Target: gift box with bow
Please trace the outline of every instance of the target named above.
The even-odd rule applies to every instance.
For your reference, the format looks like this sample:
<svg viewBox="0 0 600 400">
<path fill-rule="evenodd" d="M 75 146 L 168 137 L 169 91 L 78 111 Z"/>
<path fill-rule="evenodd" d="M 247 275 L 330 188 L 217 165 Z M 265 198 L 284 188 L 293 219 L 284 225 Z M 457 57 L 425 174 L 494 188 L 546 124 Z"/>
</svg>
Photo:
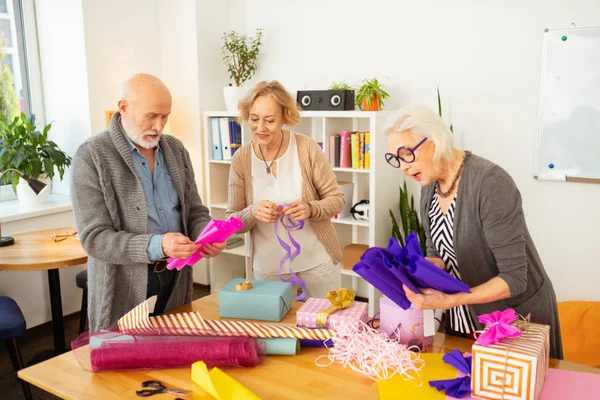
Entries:
<svg viewBox="0 0 600 400">
<path fill-rule="evenodd" d="M 514 310 L 509 309 L 479 316 L 479 321 L 487 326 L 472 348 L 472 379 L 471 383 L 472 397 L 479 399 L 495 399 L 534 400 L 538 398 L 543 386 L 549 363 L 549 344 L 550 326 L 520 320 Z"/>
<path fill-rule="evenodd" d="M 329 292 L 325 298 L 309 298 L 296 313 L 297 326 L 301 327 L 318 328 L 329 327 L 334 328 L 339 323 L 354 325 L 358 325 L 361 321 L 366 323 L 368 315 L 367 303 L 354 301 L 355 294 L 352 290 L 342 289 Z"/>
</svg>

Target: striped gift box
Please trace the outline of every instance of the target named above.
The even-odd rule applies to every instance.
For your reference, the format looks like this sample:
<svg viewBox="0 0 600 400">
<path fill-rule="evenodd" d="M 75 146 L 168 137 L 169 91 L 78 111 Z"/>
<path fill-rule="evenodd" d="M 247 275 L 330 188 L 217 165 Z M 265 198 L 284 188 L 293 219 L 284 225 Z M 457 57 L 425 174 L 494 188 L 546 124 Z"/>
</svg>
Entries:
<svg viewBox="0 0 600 400">
<path fill-rule="evenodd" d="M 543 386 L 549 363 L 549 343 L 550 327 L 545 325 L 529 323 L 518 338 L 501 340 L 498 344 L 487 346 L 482 346 L 475 343 L 472 347 L 472 397 L 477 399 L 528 400 L 537 400 Z"/>
<path fill-rule="evenodd" d="M 240 320 L 205 320 L 199 312 L 178 313 L 149 317 L 149 310 L 154 309 L 155 295 L 133 309 L 118 321 L 118 331 L 129 334 L 151 335 L 156 334 L 183 335 L 226 336 L 246 336 L 260 338 L 291 338 L 326 341 L 334 335 L 335 331 L 331 329 L 311 329 L 278 325 L 261 324 Z"/>
</svg>

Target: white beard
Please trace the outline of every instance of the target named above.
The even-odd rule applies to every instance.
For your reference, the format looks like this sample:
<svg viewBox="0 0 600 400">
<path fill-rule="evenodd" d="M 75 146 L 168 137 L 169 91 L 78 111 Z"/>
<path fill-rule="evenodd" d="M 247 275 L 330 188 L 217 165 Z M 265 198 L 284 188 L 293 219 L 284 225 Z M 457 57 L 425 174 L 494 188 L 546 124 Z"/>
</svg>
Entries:
<svg viewBox="0 0 600 400">
<path fill-rule="evenodd" d="M 132 142 L 138 145 L 143 148 L 148 149 L 152 149 L 157 147 L 159 141 L 162 133 L 158 133 L 155 139 L 149 140 L 143 139 L 147 135 L 154 135 L 158 132 L 151 130 L 146 131 L 142 132 L 139 132 L 135 130 L 131 130 L 129 133 L 129 136 Z"/>
</svg>

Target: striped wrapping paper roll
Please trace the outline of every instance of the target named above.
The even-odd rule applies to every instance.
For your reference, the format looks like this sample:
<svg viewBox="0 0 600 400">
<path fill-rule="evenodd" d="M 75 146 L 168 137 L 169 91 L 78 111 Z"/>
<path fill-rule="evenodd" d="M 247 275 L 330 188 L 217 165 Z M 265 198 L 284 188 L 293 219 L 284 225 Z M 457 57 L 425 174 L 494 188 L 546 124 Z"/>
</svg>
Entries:
<svg viewBox="0 0 600 400">
<path fill-rule="evenodd" d="M 510 339 L 504 339 L 494 345 L 482 346 L 475 343 L 472 347 L 472 397 L 479 399 L 530 400 L 537 399 L 543 386 L 549 363 L 549 343 L 550 327 L 546 325 L 528 323 L 527 327 L 521 333 L 521 337 Z"/>
<path fill-rule="evenodd" d="M 312 329 L 274 325 L 265 325 L 247 321 L 229 320 L 204 320 L 199 312 L 179 313 L 149 317 L 149 310 L 153 308 L 157 297 L 153 296 L 133 309 L 118 321 L 119 330 L 128 334 L 150 334 L 191 335 L 226 336 L 247 336 L 259 338 L 290 338 L 328 341 L 336 331 L 330 329 Z"/>
</svg>

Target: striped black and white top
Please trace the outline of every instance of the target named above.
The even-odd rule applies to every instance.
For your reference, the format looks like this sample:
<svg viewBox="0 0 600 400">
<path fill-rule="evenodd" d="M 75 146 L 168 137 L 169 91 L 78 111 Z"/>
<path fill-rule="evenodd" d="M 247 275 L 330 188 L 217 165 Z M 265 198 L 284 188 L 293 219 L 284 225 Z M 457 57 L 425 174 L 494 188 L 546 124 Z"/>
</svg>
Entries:
<svg viewBox="0 0 600 400">
<path fill-rule="evenodd" d="M 459 271 L 453 243 L 453 228 L 456 200 L 456 194 L 445 216 L 442 212 L 438 199 L 438 189 L 436 184 L 436 189 L 432 201 L 429 213 L 432 241 L 438 253 L 446 266 L 446 270 L 453 276 L 458 279 L 462 280 Z M 454 331 L 466 334 L 472 333 L 476 331 L 474 320 L 467 305 L 462 305 L 449 309 L 447 314 L 450 324 L 450 328 Z"/>
</svg>

